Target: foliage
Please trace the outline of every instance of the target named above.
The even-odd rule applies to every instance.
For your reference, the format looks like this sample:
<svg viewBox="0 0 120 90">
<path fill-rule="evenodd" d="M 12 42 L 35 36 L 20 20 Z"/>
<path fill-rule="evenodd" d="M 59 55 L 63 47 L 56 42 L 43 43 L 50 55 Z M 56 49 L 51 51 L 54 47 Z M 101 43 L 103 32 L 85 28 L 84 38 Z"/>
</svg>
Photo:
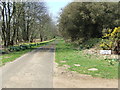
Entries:
<svg viewBox="0 0 120 90">
<path fill-rule="evenodd" d="M 81 41 L 86 41 L 87 39 L 94 38 L 100 38 L 102 35 L 102 29 L 107 28 L 112 28 L 116 26 L 119 26 L 120 23 L 117 22 L 119 21 L 118 16 L 120 15 L 117 8 L 118 8 L 118 3 L 102 2 L 83 2 L 75 3 L 77 2 L 73 2 L 69 4 L 62 10 L 59 20 L 59 22 L 58 27 L 59 25 L 59 31 L 64 38 L 64 40 L 68 40 L 68 38 L 71 42 L 76 41 L 78 41 L 78 43 L 81 43 Z"/>
<path fill-rule="evenodd" d="M 10 52 L 6 49 L 2 49 L 1 51 L 0 49 L 0 54 L 8 54 Z"/>
<path fill-rule="evenodd" d="M 81 44 L 80 45 L 80 49 L 89 49 L 96 46 L 101 40 L 101 38 L 92 38 L 88 40 Z"/>
<path fill-rule="evenodd" d="M 103 44 L 100 45 L 102 49 L 116 50 L 115 49 L 117 45 L 119 39 L 120 41 L 120 27 L 115 27 L 114 30 L 110 29 L 107 30 L 105 34 L 105 31 L 104 34 L 102 42 L 101 43 Z"/>
<path fill-rule="evenodd" d="M 7 47 L 11 45 L 14 45 L 23 42 L 33 42 L 35 38 L 36 39 L 40 39 L 40 41 L 43 41 L 51 39 L 55 36 L 55 33 L 53 33 L 55 30 L 55 26 L 52 20 L 50 15 L 49 15 L 47 7 L 45 3 L 46 2 L 15 2 L 11 1 L 5 2 L 0 1 L 0 8 L 2 12 L 0 23 L 0 29 L 1 27 L 0 35 L 1 35 L 4 46 Z M 19 50 L 19 48 L 20 47 L 15 47 L 18 48 L 17 50 Z"/>
</svg>

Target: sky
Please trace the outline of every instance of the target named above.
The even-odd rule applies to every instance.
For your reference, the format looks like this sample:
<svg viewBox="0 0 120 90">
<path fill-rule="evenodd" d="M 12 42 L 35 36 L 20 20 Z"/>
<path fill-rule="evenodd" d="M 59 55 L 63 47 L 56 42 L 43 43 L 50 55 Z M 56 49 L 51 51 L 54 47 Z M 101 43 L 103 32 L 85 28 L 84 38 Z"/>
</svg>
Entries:
<svg viewBox="0 0 120 90">
<path fill-rule="evenodd" d="M 58 17 L 62 7 L 63 9 L 67 4 L 71 2 L 70 0 L 58 1 L 54 1 L 56 0 L 52 1 L 46 1 L 47 6 L 50 14 L 52 17 L 53 21 L 57 22 L 57 17 Z"/>
</svg>

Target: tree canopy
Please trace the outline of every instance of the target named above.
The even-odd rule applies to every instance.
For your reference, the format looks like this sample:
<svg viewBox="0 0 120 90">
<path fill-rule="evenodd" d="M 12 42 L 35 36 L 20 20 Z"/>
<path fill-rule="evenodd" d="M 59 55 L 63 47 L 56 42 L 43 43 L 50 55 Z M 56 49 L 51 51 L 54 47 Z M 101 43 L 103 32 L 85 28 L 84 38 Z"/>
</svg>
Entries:
<svg viewBox="0 0 120 90">
<path fill-rule="evenodd" d="M 64 38 L 65 39 L 69 39 L 71 41 L 79 41 L 80 44 L 82 40 L 83 41 L 84 41 L 90 38 L 93 38 L 98 37 L 98 38 L 102 36 L 102 30 L 105 29 L 109 28 L 114 29 L 112 28 L 120 26 L 120 20 L 119 18 L 120 14 L 118 9 L 118 5 L 119 6 L 117 2 L 73 2 L 69 4 L 62 10 L 59 20 L 59 30 L 61 34 Z"/>
</svg>

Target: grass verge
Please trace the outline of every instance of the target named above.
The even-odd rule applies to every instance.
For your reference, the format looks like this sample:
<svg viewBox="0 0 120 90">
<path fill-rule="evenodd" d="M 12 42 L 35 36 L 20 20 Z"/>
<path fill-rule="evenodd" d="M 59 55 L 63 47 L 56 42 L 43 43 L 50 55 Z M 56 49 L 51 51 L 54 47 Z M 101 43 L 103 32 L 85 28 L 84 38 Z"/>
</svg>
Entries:
<svg viewBox="0 0 120 90">
<path fill-rule="evenodd" d="M 78 73 L 91 75 L 95 77 L 100 77 L 110 79 L 117 79 L 118 77 L 118 64 L 120 63 L 116 62 L 115 63 L 114 65 L 110 65 L 110 63 L 102 59 L 98 59 L 91 57 L 88 55 L 84 55 L 82 50 L 75 50 L 73 46 L 70 44 L 65 43 L 63 40 L 59 40 L 57 45 L 56 46 L 56 61 L 59 65 L 60 66 L 69 65 L 69 69 L 68 67 L 69 70 L 78 72 Z M 96 71 L 90 71 L 87 69 L 92 69 L 90 68 L 95 68 L 99 70 Z M 80 66 L 76 66 L 76 64 L 78 65 Z"/>
<path fill-rule="evenodd" d="M 47 44 L 50 44 L 50 42 L 54 41 L 52 40 L 48 41 L 44 41 L 40 43 L 44 43 L 42 44 L 37 46 L 33 46 L 30 48 L 25 50 L 17 51 L 12 52 L 8 54 L 1 55 L 0 58 L 1 61 L 0 66 L 5 65 L 5 63 L 13 61 L 26 53 L 30 52 L 35 49 L 39 47 L 43 46 Z"/>
</svg>

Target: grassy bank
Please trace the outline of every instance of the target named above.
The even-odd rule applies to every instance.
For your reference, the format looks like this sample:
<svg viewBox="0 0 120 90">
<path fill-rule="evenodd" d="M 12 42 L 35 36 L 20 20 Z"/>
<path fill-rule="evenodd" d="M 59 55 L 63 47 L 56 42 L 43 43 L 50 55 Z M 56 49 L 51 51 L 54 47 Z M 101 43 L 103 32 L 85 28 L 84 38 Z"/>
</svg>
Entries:
<svg viewBox="0 0 120 90">
<path fill-rule="evenodd" d="M 118 62 L 114 62 L 116 63 L 114 65 L 110 65 L 110 63 L 102 59 L 98 59 L 94 58 L 89 55 L 85 55 L 83 54 L 83 50 L 75 50 L 73 46 L 70 44 L 65 43 L 63 40 L 59 40 L 57 45 L 56 46 L 56 61 L 60 66 L 69 65 L 69 69 L 68 67 L 69 70 L 78 72 L 78 73 L 91 75 L 95 77 L 99 77 L 113 79 L 117 79 L 118 77 Z M 92 69 L 90 68 L 95 68 L 99 70 L 95 71 L 91 71 L 87 69 Z"/>
<path fill-rule="evenodd" d="M 49 40 L 51 41 L 46 41 L 40 42 L 41 44 L 33 46 L 30 47 L 30 48 L 23 50 L 10 52 L 10 53 L 2 55 L 3 56 L 0 56 L 1 61 L 0 66 L 4 65 L 5 63 L 13 61 L 18 58 L 24 54 L 28 52 L 30 52 L 35 49 L 39 47 L 43 46 L 50 43 L 51 42 L 55 40 Z"/>
</svg>

